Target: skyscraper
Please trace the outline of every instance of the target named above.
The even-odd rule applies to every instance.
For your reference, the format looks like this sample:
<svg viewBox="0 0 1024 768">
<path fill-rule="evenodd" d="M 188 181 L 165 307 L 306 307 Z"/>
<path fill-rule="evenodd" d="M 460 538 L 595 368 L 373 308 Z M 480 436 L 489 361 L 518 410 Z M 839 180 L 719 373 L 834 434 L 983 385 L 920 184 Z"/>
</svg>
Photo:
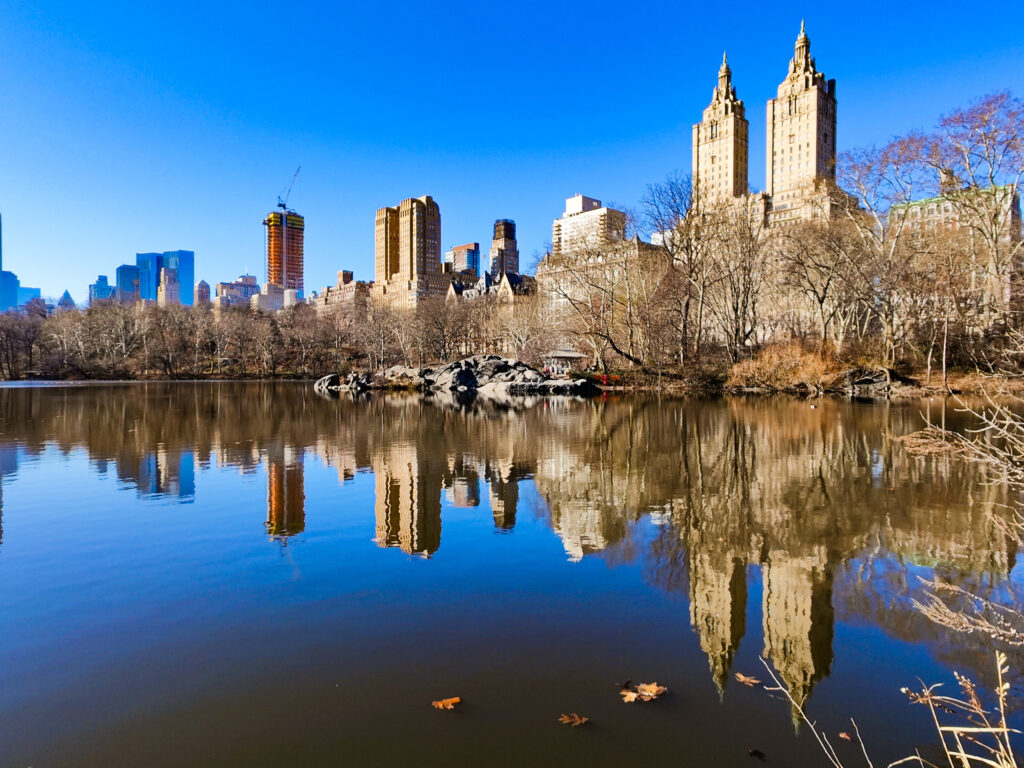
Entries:
<svg viewBox="0 0 1024 768">
<path fill-rule="evenodd" d="M 776 209 L 780 203 L 792 208 L 791 201 L 806 197 L 817 181 L 835 179 L 837 108 L 835 80 L 826 80 L 810 54 L 810 41 L 802 22 L 794 54 L 790 61 L 787 76 L 779 86 L 776 99 L 769 99 L 767 106 L 766 193 L 773 197 Z"/>
<path fill-rule="evenodd" d="M 195 305 L 197 306 L 210 304 L 210 285 L 204 280 L 200 280 L 195 286 Z"/>
<path fill-rule="evenodd" d="M 748 128 L 743 101 L 737 98 L 736 91 L 731 82 L 731 72 L 724 53 L 717 84 L 714 88 L 711 103 L 704 111 L 702 122 L 693 126 L 693 176 L 706 201 L 715 202 L 746 194 L 748 190 Z"/>
<path fill-rule="evenodd" d="M 99 275 L 95 283 L 89 285 L 89 305 L 91 306 L 98 302 L 111 299 L 114 295 L 117 287 L 109 285 L 107 275 Z"/>
<path fill-rule="evenodd" d="M 177 250 L 158 253 L 154 252 L 136 254 L 136 264 L 139 270 L 139 299 L 157 301 L 162 269 L 166 267 L 173 270 L 178 279 L 182 304 L 191 305 L 193 301 L 194 265 L 194 251 Z"/>
<path fill-rule="evenodd" d="M 17 303 L 18 307 L 23 307 L 31 301 L 41 298 L 41 289 L 33 287 L 20 286 L 18 290 L 18 299 Z"/>
<path fill-rule="evenodd" d="M 181 304 L 187 306 L 193 305 L 194 298 L 193 294 L 194 278 L 194 261 L 195 255 L 193 251 L 183 250 L 176 250 L 162 253 L 161 266 L 175 271 L 178 282 Z"/>
<path fill-rule="evenodd" d="M 441 219 L 438 204 L 429 196 L 405 199 L 396 207 L 381 208 L 376 212 L 375 227 L 375 281 L 373 291 L 374 298 L 394 307 L 412 309 L 425 298 L 444 296 L 451 279 L 441 271 Z"/>
<path fill-rule="evenodd" d="M 138 299 L 155 301 L 157 297 L 157 291 L 159 283 L 159 273 L 162 266 L 162 253 L 136 253 L 136 264 L 139 272 L 138 277 Z"/>
<path fill-rule="evenodd" d="M 161 271 L 157 297 L 157 302 L 159 306 L 177 305 L 181 304 L 180 298 L 181 286 L 176 270 L 168 267 L 163 267 Z"/>
<path fill-rule="evenodd" d="M 0 222 L 0 312 L 15 308 L 18 304 L 18 294 L 20 286 L 20 282 L 14 272 L 2 271 L 2 222 Z"/>
<path fill-rule="evenodd" d="M 118 302 L 132 304 L 140 299 L 140 270 L 138 266 L 126 264 L 118 267 L 115 274 L 115 297 Z"/>
<path fill-rule="evenodd" d="M 492 245 L 490 251 L 490 270 L 492 277 L 497 277 L 504 273 L 519 274 L 519 254 L 517 246 L 515 221 L 508 219 L 500 219 L 495 221 Z"/>
<path fill-rule="evenodd" d="M 285 289 L 295 289 L 301 293 L 303 289 L 304 267 L 304 217 L 287 208 L 269 213 L 263 223 L 266 228 L 266 262 L 267 282 Z"/>
</svg>

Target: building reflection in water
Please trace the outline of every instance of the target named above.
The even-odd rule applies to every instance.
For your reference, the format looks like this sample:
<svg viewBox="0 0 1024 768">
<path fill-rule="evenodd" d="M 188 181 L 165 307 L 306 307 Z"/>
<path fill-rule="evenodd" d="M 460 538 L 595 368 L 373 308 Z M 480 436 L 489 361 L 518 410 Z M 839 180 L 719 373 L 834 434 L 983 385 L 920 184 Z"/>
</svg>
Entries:
<svg viewBox="0 0 1024 768">
<path fill-rule="evenodd" d="M 3 544 L 3 497 L 4 483 L 7 476 L 16 476 L 18 468 L 18 446 L 10 444 L 0 445 L 0 544 Z"/>
<path fill-rule="evenodd" d="M 282 540 L 305 529 L 304 455 L 312 451 L 346 483 L 367 470 L 374 474 L 375 543 L 427 558 L 441 548 L 442 503 L 465 509 L 490 507 L 495 530 L 514 529 L 523 479 L 532 480 L 548 525 L 571 561 L 597 555 L 613 562 L 635 562 L 656 587 L 689 593 L 689 617 L 717 687 L 726 688 L 741 639 L 760 630 L 761 651 L 801 704 L 832 668 L 834 623 L 845 617 L 870 622 L 909 641 L 935 643 L 964 669 L 988 669 L 987 649 L 956 643 L 913 610 L 911 567 L 932 569 L 959 583 L 1005 585 L 1017 552 L 1001 527 L 1009 496 L 1000 485 L 980 482 L 976 467 L 944 457 L 911 458 L 884 435 L 906 433 L 922 426 L 921 405 L 862 407 L 840 401 L 822 401 L 814 411 L 801 401 L 728 399 L 712 402 L 648 400 L 458 405 L 410 397 L 326 400 L 294 387 L 248 384 L 184 390 L 161 384 L 132 387 L 115 405 L 107 394 L 84 389 L 73 398 L 47 390 L 0 390 L 0 415 L 11 438 L 37 453 L 49 444 L 85 446 L 97 467 L 115 461 L 119 477 L 143 495 L 156 494 L 186 500 L 195 495 L 195 467 L 209 461 L 250 474 L 265 463 L 267 476 L 266 532 Z M 749 580 L 760 578 L 761 627 L 748 626 Z M 1 448 L 0 476 L 15 472 L 18 453 Z M 952 411 L 927 414 L 933 420 L 965 418 Z"/>
<path fill-rule="evenodd" d="M 397 547 L 408 554 L 431 555 L 439 548 L 441 540 L 441 497 L 444 469 L 437 451 L 422 450 L 414 444 L 406 442 L 389 445 L 376 451 L 371 461 L 376 483 L 375 499 L 376 541 L 380 547 Z"/>
<path fill-rule="evenodd" d="M 193 501 L 195 494 L 195 452 L 188 449 L 170 449 L 164 445 L 155 450 L 145 451 L 133 455 L 123 454 L 114 458 L 116 476 L 124 484 L 135 489 L 140 497 L 160 497 L 177 499 L 183 502 Z M 107 472 L 109 461 L 103 457 L 93 462 L 101 476 Z"/>
<path fill-rule="evenodd" d="M 267 533 L 274 539 L 285 541 L 289 537 L 302 532 L 305 526 L 304 452 L 278 442 L 266 451 L 267 490 L 267 515 L 265 525 Z"/>
</svg>

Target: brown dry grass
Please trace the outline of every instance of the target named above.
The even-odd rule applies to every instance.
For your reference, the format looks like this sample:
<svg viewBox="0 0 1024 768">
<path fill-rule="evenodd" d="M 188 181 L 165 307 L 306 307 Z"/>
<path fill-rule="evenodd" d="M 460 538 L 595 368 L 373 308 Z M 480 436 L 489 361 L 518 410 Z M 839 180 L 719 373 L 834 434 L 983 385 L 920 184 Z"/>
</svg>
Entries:
<svg viewBox="0 0 1024 768">
<path fill-rule="evenodd" d="M 726 387 L 744 389 L 758 389 L 779 391 L 788 390 L 801 390 L 820 391 L 828 377 L 837 370 L 831 361 L 822 359 L 818 354 L 805 350 L 798 342 L 769 346 L 752 359 L 739 362 L 732 367 L 726 382 Z"/>
</svg>

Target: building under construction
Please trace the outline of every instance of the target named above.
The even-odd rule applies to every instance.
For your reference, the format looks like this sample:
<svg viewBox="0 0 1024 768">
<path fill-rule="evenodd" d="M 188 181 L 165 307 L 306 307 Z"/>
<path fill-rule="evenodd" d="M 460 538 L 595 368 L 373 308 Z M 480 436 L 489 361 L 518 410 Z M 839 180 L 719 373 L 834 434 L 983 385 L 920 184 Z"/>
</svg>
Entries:
<svg viewBox="0 0 1024 768">
<path fill-rule="evenodd" d="M 302 294 L 304 267 L 304 217 L 285 207 L 280 210 L 271 212 L 263 222 L 266 227 L 266 262 L 267 282 L 288 289 L 295 289 Z"/>
</svg>

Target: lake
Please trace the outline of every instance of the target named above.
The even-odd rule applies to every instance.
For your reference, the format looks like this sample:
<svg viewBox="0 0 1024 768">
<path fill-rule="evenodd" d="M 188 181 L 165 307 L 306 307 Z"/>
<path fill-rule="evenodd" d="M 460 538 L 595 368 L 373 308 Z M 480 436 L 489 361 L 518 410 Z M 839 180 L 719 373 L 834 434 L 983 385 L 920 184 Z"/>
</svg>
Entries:
<svg viewBox="0 0 1024 768">
<path fill-rule="evenodd" d="M 933 624 L 913 607 L 925 579 L 935 574 L 1013 606 L 1023 578 L 1015 546 L 1000 528 L 1010 496 L 969 465 L 949 457 L 914 458 L 890 438 L 922 428 L 926 417 L 960 429 L 968 422 L 954 405 L 941 402 L 867 403 L 783 398 L 524 400 L 505 405 L 398 396 L 327 400 L 305 383 L 138 383 L 121 385 L 5 387 L 0 390 L 0 760 L 3 766 L 492 766 L 755 765 L 747 751 L 760 749 L 772 765 L 824 766 L 817 745 L 786 700 L 735 680 L 736 672 L 769 681 L 763 657 L 853 766 L 862 764 L 858 746 L 838 739 L 854 717 L 877 766 L 937 743 L 927 710 L 909 704 L 899 687 L 951 680 L 955 669 L 989 685 L 994 675 L 991 647 Z M 670 691 L 654 703 L 622 703 L 618 685 L 626 680 L 662 682 Z M 582 729 L 560 725 L 558 716 L 573 711 L 592 718 Z M 458 695 L 464 702 L 453 712 L 433 710 L 431 701 Z"/>
</svg>

